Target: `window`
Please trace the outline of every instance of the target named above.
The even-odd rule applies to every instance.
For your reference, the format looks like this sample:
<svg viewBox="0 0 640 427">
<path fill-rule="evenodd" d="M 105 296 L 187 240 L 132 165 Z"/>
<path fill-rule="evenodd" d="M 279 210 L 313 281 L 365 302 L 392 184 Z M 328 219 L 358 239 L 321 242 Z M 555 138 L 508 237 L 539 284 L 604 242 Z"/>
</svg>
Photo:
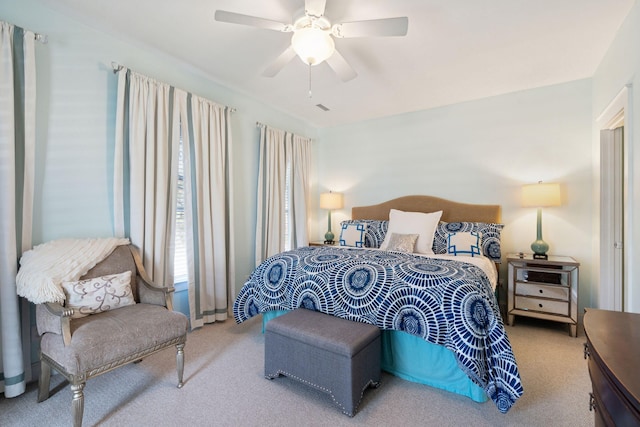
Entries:
<svg viewBox="0 0 640 427">
<path fill-rule="evenodd" d="M 182 283 L 188 281 L 188 268 L 186 244 L 186 238 L 185 215 L 184 209 L 185 205 L 184 174 L 183 143 L 181 136 L 179 144 L 178 177 L 177 190 L 175 240 L 174 267 L 174 284 Z"/>
</svg>

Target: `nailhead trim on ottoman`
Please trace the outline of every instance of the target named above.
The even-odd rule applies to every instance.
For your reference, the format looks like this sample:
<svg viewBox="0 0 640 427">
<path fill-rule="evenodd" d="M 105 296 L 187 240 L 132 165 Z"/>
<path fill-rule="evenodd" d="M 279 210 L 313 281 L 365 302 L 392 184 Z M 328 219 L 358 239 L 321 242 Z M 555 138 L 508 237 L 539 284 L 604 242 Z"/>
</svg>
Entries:
<svg viewBox="0 0 640 427">
<path fill-rule="evenodd" d="M 354 416 L 365 391 L 369 386 L 379 387 L 381 372 L 380 365 L 381 349 L 380 332 L 377 326 L 334 317 L 323 313 L 300 308 L 268 321 L 265 330 L 265 378 L 272 379 L 282 375 L 289 377 L 327 393 L 346 415 Z"/>
</svg>

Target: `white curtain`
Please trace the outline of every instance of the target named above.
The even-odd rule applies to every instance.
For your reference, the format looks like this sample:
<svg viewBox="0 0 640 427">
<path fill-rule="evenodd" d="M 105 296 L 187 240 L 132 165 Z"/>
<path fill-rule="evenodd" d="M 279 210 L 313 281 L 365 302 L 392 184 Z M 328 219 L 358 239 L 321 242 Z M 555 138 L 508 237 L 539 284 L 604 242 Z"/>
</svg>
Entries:
<svg viewBox="0 0 640 427">
<path fill-rule="evenodd" d="M 264 126 L 260 126 L 260 155 L 258 177 L 257 212 L 255 264 L 259 264 L 268 257 L 283 251 L 285 247 L 285 207 L 286 183 L 285 131 Z"/>
<path fill-rule="evenodd" d="M 291 153 L 290 170 L 290 201 L 289 205 L 291 221 L 290 234 L 290 247 L 295 248 L 309 245 L 309 223 L 308 208 L 310 205 L 310 179 L 311 157 L 311 140 L 298 135 L 292 135 L 289 152 Z"/>
<path fill-rule="evenodd" d="M 228 126 L 230 113 L 228 108 L 217 105 L 205 99 L 191 95 L 188 125 L 188 130 L 183 133 L 185 188 L 185 218 L 187 234 L 187 255 L 189 262 L 189 296 L 190 318 L 192 327 L 199 327 L 206 323 L 225 320 L 232 302 L 235 284 L 233 253 L 233 225 L 231 207 L 232 192 L 231 185 L 231 134 Z"/>
<path fill-rule="evenodd" d="M 173 251 L 175 231 L 175 221 L 177 174 L 177 164 L 172 157 L 177 157 L 179 140 L 174 140 L 172 130 L 174 116 L 170 110 L 171 86 L 123 68 L 119 73 L 118 106 L 116 132 L 116 155 L 114 159 L 114 184 L 116 237 L 129 237 L 132 243 L 140 249 L 145 267 L 154 283 L 173 285 Z"/>
<path fill-rule="evenodd" d="M 260 152 L 258 184 L 256 239 L 255 261 L 257 265 L 265 259 L 282 251 L 308 245 L 309 225 L 308 213 L 310 186 L 309 178 L 311 163 L 311 140 L 285 131 L 260 125 Z"/>
<path fill-rule="evenodd" d="M 229 126 L 230 109 L 122 68 L 119 73 L 114 183 L 116 236 L 129 235 L 132 243 L 140 247 L 144 255 L 144 266 L 155 273 L 151 278 L 158 283 L 172 285 L 175 237 L 176 200 L 178 176 L 179 142 L 183 143 L 185 195 L 185 224 L 187 232 L 188 285 L 191 328 L 226 318 L 235 286 L 233 260 L 231 170 L 231 136 Z"/>
<path fill-rule="evenodd" d="M 19 300 L 16 291 L 15 281 L 19 258 L 24 250 L 31 249 L 32 239 L 31 233 L 33 205 L 35 138 L 35 34 L 4 22 L 0 21 L 0 245 L 0 390 L 7 397 L 14 397 L 24 393 L 26 381 L 30 379 L 30 355 L 23 351 L 23 344 L 28 345 L 29 333 L 25 334 L 27 342 L 21 340 Z"/>
</svg>

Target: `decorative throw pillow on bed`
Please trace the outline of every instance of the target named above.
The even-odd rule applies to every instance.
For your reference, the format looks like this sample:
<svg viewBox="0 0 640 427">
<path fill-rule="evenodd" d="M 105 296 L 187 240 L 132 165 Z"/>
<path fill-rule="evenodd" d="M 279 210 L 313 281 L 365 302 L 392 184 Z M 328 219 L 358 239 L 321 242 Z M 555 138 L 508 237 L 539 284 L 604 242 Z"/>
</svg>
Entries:
<svg viewBox="0 0 640 427">
<path fill-rule="evenodd" d="M 478 232 L 481 236 L 481 253 L 495 262 L 499 263 L 501 259 L 500 233 L 503 228 L 503 224 L 491 223 L 469 222 L 440 222 L 436 229 L 433 245 L 433 251 L 437 254 L 443 254 L 447 253 L 447 238 L 449 233 L 460 232 Z"/>
<path fill-rule="evenodd" d="M 419 234 L 405 234 L 391 233 L 386 250 L 389 251 L 397 251 L 402 252 L 413 253 Z"/>
<path fill-rule="evenodd" d="M 98 313 L 122 307 L 135 304 L 130 284 L 131 278 L 131 271 L 127 271 L 119 274 L 108 275 L 95 278 L 71 282 L 64 282 L 62 285 L 66 298 L 65 307 L 74 309 L 74 313 L 71 318 L 79 318 Z"/>
<path fill-rule="evenodd" d="M 447 253 L 457 256 L 466 256 L 477 257 L 482 256 L 480 248 L 481 234 L 478 232 L 454 232 L 448 234 L 447 241 Z"/>
<path fill-rule="evenodd" d="M 346 223 L 342 222 L 341 225 L 341 232 L 339 242 L 339 246 L 345 246 L 356 247 L 360 248 L 364 247 L 366 230 L 367 228 L 367 223 L 363 222 L 351 223 Z"/>
<path fill-rule="evenodd" d="M 442 214 L 442 210 L 433 213 L 407 212 L 391 209 L 389 215 L 389 226 L 387 234 L 384 241 L 379 249 L 387 250 L 391 233 L 406 234 L 418 234 L 418 236 L 414 252 L 426 254 L 433 254 L 433 243 L 435 230 Z"/>
<path fill-rule="evenodd" d="M 341 222 L 341 227 L 346 224 L 356 224 L 363 223 L 367 225 L 366 227 L 364 243 L 364 247 L 375 248 L 379 248 L 384 240 L 388 227 L 388 220 L 345 220 Z"/>
</svg>

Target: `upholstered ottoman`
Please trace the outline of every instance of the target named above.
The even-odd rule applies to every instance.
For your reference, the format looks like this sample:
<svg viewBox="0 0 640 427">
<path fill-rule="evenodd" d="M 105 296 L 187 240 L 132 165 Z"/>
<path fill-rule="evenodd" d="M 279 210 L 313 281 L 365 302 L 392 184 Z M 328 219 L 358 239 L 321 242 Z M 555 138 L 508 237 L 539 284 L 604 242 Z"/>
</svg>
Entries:
<svg viewBox="0 0 640 427">
<path fill-rule="evenodd" d="M 283 375 L 297 380 L 329 394 L 340 407 L 342 412 L 350 416 L 354 415 L 366 388 L 379 386 L 381 372 L 380 363 L 381 352 L 380 331 L 376 326 L 335 317 L 318 312 L 300 308 L 268 321 L 265 330 L 265 377 L 271 379 Z"/>
</svg>

